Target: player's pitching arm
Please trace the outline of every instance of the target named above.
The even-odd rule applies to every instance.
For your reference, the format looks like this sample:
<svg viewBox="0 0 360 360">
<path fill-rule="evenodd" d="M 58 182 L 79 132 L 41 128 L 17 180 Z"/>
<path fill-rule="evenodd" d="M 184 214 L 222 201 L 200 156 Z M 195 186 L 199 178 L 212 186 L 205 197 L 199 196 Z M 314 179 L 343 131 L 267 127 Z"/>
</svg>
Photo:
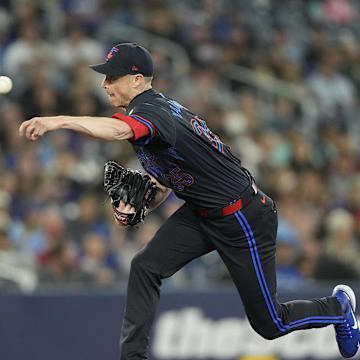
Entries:
<svg viewBox="0 0 360 360">
<path fill-rule="evenodd" d="M 24 135 L 30 140 L 34 141 L 48 132 L 60 129 L 68 129 L 76 131 L 93 138 L 109 141 L 122 140 L 131 139 L 134 135 L 133 131 L 128 124 L 118 119 L 105 117 L 73 116 L 62 116 L 44 117 L 35 117 L 22 123 L 19 129 L 20 136 Z"/>
<path fill-rule="evenodd" d="M 124 140 L 134 138 L 134 132 L 128 124 L 118 119 L 105 117 L 94 117 L 84 116 L 80 117 L 72 116 L 54 116 L 52 117 L 35 117 L 22 123 L 19 129 L 20 136 L 24 135 L 30 140 L 35 141 L 47 132 L 62 129 L 68 129 L 76 131 L 93 138 L 109 141 Z M 156 195 L 151 204 L 150 210 L 152 210 L 159 206 L 168 196 L 172 190 L 160 184 L 155 178 L 151 177 L 156 184 L 158 189 Z M 120 202 L 119 210 L 126 213 L 132 213 L 136 211 L 131 205 Z"/>
</svg>

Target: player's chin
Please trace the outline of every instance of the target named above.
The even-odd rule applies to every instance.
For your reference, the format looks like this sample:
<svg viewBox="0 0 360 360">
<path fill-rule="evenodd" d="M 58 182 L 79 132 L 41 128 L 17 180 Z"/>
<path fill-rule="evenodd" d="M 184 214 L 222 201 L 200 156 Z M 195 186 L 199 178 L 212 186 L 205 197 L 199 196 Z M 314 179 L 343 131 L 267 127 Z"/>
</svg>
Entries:
<svg viewBox="0 0 360 360">
<path fill-rule="evenodd" d="M 121 101 L 118 99 L 113 95 L 109 95 L 109 101 L 112 106 L 117 107 L 121 107 L 122 105 Z"/>
</svg>

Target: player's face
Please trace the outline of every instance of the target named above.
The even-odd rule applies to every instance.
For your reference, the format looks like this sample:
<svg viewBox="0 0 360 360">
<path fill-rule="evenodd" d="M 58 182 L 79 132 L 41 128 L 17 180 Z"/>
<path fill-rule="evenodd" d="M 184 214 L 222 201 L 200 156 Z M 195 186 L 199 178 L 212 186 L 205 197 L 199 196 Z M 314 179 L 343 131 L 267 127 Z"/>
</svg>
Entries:
<svg viewBox="0 0 360 360">
<path fill-rule="evenodd" d="M 127 107 L 130 102 L 132 98 L 132 79 L 130 75 L 121 76 L 121 77 L 111 75 L 107 75 L 103 81 L 101 86 L 105 89 L 109 97 L 110 104 L 116 107 Z"/>
</svg>

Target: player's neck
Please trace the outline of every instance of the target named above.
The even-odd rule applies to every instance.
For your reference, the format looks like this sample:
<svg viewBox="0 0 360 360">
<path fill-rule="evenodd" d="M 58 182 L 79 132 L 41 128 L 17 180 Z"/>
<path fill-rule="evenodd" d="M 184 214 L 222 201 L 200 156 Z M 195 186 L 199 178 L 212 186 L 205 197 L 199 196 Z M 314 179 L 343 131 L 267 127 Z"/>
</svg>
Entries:
<svg viewBox="0 0 360 360">
<path fill-rule="evenodd" d="M 148 84 L 145 84 L 138 89 L 136 89 L 136 92 L 134 96 L 133 95 L 133 99 L 137 96 L 146 91 L 152 88 L 152 87 L 151 83 L 146 83 Z"/>
<path fill-rule="evenodd" d="M 152 89 L 152 88 L 151 84 L 147 84 L 146 86 L 142 87 L 140 88 L 142 89 L 137 89 L 134 93 L 129 103 L 129 104 L 138 96 L 148 90 Z"/>
</svg>

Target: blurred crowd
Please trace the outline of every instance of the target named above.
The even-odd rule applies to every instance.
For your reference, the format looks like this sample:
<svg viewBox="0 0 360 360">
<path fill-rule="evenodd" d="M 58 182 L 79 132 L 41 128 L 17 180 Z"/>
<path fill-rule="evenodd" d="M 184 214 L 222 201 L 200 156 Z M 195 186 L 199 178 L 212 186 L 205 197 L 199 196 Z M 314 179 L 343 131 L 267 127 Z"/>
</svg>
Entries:
<svg viewBox="0 0 360 360">
<path fill-rule="evenodd" d="M 130 145 L 125 142 L 103 142 L 90 139 L 71 131 L 50 132 L 34 143 L 18 136 L 18 128 L 22 121 L 34 116 L 71 115 L 110 116 L 113 112 L 100 85 L 102 77 L 90 70 L 87 65 L 103 61 L 110 48 L 119 42 L 135 40 L 118 30 L 120 25 L 143 31 L 144 39 L 168 39 L 184 50 L 189 62 L 187 73 L 176 71 L 173 52 L 153 41 L 155 68 L 154 88 L 164 93 L 198 113 L 253 173 L 259 187 L 276 200 L 279 216 L 277 266 L 279 286 L 294 287 L 318 280 L 358 280 L 360 273 L 360 140 L 359 103 L 360 80 L 360 3 L 354 0 L 201 0 L 197 1 L 151 0 L 2 0 L 0 4 L 0 74 L 10 76 L 14 82 L 13 92 L 0 96 L 0 287 L 27 291 L 54 283 L 111 286 L 125 284 L 132 256 L 148 242 L 159 227 L 182 203 L 173 194 L 136 229 L 123 230 L 114 223 L 102 184 L 103 163 L 111 159 L 129 167 L 140 169 Z M 168 287 L 209 286 L 230 282 L 228 273 L 215 252 L 192 262 L 166 283 Z M 239 68 L 245 76 L 235 75 Z"/>
</svg>

